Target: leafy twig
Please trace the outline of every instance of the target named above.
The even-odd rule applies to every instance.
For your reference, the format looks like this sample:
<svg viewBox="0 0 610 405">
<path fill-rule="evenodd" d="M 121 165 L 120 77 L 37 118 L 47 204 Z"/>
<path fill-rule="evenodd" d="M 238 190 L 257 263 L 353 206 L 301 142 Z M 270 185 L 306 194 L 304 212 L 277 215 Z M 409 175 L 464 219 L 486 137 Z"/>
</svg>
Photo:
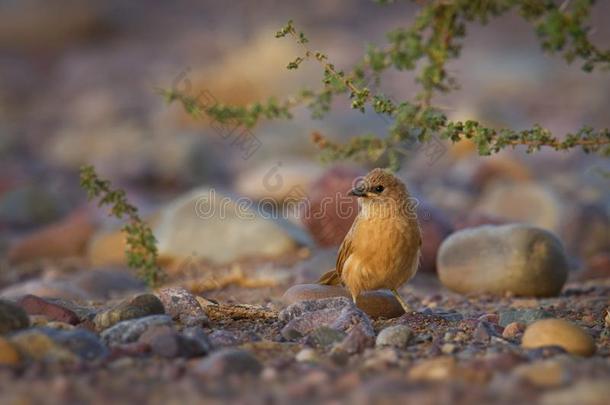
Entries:
<svg viewBox="0 0 610 405">
<path fill-rule="evenodd" d="M 127 248 L 126 252 L 127 262 L 130 267 L 137 269 L 141 278 L 151 287 L 157 287 L 166 275 L 157 263 L 158 252 L 155 238 L 149 226 L 140 218 L 137 208 L 128 202 L 125 191 L 118 189 L 112 189 L 110 181 L 99 178 L 93 166 L 83 166 L 80 171 L 80 186 L 87 191 L 88 199 L 100 198 L 98 206 L 110 205 L 110 215 L 120 219 L 126 219 L 128 223 L 123 226 L 122 230 L 126 235 Z"/>
</svg>

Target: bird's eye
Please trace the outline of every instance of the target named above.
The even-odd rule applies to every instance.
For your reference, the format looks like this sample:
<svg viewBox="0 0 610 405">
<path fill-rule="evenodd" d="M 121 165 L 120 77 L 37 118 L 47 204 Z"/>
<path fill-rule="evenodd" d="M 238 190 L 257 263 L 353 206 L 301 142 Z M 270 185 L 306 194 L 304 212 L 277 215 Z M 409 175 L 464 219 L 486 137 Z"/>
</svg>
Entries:
<svg viewBox="0 0 610 405">
<path fill-rule="evenodd" d="M 380 185 L 379 185 L 377 186 L 376 186 L 374 190 L 376 191 L 374 192 L 380 193 L 384 191 L 384 187 Z"/>
</svg>

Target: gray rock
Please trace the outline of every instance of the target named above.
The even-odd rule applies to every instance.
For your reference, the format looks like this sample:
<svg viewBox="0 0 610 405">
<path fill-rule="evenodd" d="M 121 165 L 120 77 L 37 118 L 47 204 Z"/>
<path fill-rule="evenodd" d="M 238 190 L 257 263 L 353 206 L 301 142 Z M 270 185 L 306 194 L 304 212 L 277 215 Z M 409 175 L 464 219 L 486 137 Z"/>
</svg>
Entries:
<svg viewBox="0 0 610 405">
<path fill-rule="evenodd" d="M 109 353 L 108 349 L 94 333 L 83 329 L 63 330 L 44 328 L 46 333 L 58 344 L 85 360 L 96 360 L 105 358 Z"/>
<path fill-rule="evenodd" d="M 304 337 L 310 338 L 312 333 L 321 327 L 325 327 L 348 334 L 338 347 L 349 353 L 361 352 L 364 348 L 374 346 L 375 333 L 371 321 L 363 311 L 354 306 L 351 300 L 342 297 L 311 301 L 304 301 L 291 305 L 280 313 L 280 320 L 288 320 L 281 332 L 282 336 L 289 340 L 295 340 Z"/>
<path fill-rule="evenodd" d="M 438 263 L 438 272 L 440 280 L 447 287 L 462 294 L 485 293 L 500 295 L 510 293 L 520 296 L 544 297 L 558 295 L 566 280 L 568 272 L 568 262 L 560 241 L 551 233 L 542 229 L 522 224 L 511 224 L 498 226 L 488 225 L 466 229 L 453 234 L 443 242 L 439 252 Z"/>
<path fill-rule="evenodd" d="M 403 325 L 395 325 L 386 328 L 381 331 L 378 335 L 375 343 L 376 347 L 392 347 L 400 349 L 404 349 L 407 346 L 413 335 L 413 331 L 407 326 Z"/>
<path fill-rule="evenodd" d="M 232 332 L 224 330 L 214 330 L 209 336 L 209 340 L 212 346 L 216 348 L 223 347 L 227 347 L 236 346 L 242 343 L 240 338 Z"/>
<path fill-rule="evenodd" d="M 363 292 L 357 299 L 357 306 L 372 318 L 393 318 L 401 316 L 404 312 L 403 308 L 390 291 L 386 290 L 378 290 Z M 287 303 L 292 304 L 301 301 L 305 301 L 318 300 L 327 298 L 342 297 L 350 298 L 349 292 L 344 288 L 340 286 L 332 286 L 316 284 L 299 284 L 291 287 L 285 292 L 282 298 Z"/>
<path fill-rule="evenodd" d="M 97 314 L 93 321 L 98 330 L 103 330 L 125 320 L 139 318 L 151 315 L 164 314 L 165 312 L 164 307 L 160 300 L 155 296 L 151 294 L 143 294 L 124 301 L 112 308 Z"/>
<path fill-rule="evenodd" d="M 318 348 L 327 348 L 333 345 L 333 344 L 341 342 L 346 337 L 346 333 L 326 326 L 322 326 L 315 329 L 307 336 L 306 343 L 311 346 Z"/>
<path fill-rule="evenodd" d="M 100 336 L 103 342 L 109 346 L 135 342 L 148 329 L 157 326 L 173 326 L 173 322 L 170 316 L 164 315 L 152 315 L 145 317 L 122 321 L 103 331 Z"/>
<path fill-rule="evenodd" d="M 75 276 L 73 280 L 73 284 L 84 292 L 92 299 L 109 299 L 115 297 L 125 296 L 130 293 L 145 292 L 145 286 L 143 282 L 125 271 L 99 270 L 89 270 Z"/>
<path fill-rule="evenodd" d="M 197 344 L 200 348 L 200 351 L 205 354 L 211 352 L 214 347 L 209 337 L 201 327 L 196 326 L 192 327 L 185 328 L 182 332 L 184 336 L 194 342 L 197 342 Z"/>
<path fill-rule="evenodd" d="M 223 349 L 212 354 L 196 364 L 194 370 L 196 373 L 211 377 L 220 377 L 230 375 L 258 375 L 262 370 L 262 365 L 254 356 L 245 350 L 231 349 Z"/>
<path fill-rule="evenodd" d="M 165 325 L 161 325 L 149 328 L 139 337 L 138 342 L 146 344 L 150 347 L 151 351 L 156 355 L 167 358 L 184 357 L 188 358 L 192 357 L 201 356 L 207 354 L 209 350 L 201 345 L 199 340 L 192 339 L 184 335 L 180 334 L 170 326 Z"/>
<path fill-rule="evenodd" d="M 514 322 L 518 322 L 526 324 L 529 324 L 537 320 L 554 317 L 551 313 L 542 309 L 506 309 L 498 311 L 499 317 L 499 326 L 505 327 L 509 324 Z"/>
<path fill-rule="evenodd" d="M 17 330 L 27 328 L 30 324 L 28 315 L 23 309 L 14 303 L 6 300 L 0 300 L 0 334 L 5 334 Z"/>
</svg>

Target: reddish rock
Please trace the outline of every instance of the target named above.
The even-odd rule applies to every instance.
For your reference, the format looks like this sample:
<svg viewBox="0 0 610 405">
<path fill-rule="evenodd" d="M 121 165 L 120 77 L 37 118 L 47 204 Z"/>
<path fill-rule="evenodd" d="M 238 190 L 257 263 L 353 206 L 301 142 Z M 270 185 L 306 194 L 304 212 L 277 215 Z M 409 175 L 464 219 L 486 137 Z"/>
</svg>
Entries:
<svg viewBox="0 0 610 405">
<path fill-rule="evenodd" d="M 364 172 L 354 168 L 336 167 L 328 171 L 315 181 L 311 187 L 309 198 L 302 220 L 313 238 L 321 246 L 335 246 L 340 244 L 349 230 L 358 210 L 357 199 L 346 194 L 352 189 L 355 180 L 360 176 L 364 175 Z"/>
<path fill-rule="evenodd" d="M 511 322 L 505 327 L 502 333 L 502 337 L 506 339 L 515 339 L 525 331 L 526 326 L 524 323 L 518 322 Z"/>
<path fill-rule="evenodd" d="M 585 269 L 583 272 L 577 274 L 576 277 L 579 280 L 585 280 L 605 278 L 610 278 L 610 253 L 601 253 L 592 257 L 586 262 Z"/>
<path fill-rule="evenodd" d="M 33 233 L 14 243 L 9 249 L 7 255 L 10 262 L 17 263 L 43 258 L 49 258 L 53 259 L 77 256 L 83 255 L 88 242 L 95 229 L 93 222 L 85 210 L 79 210 L 58 222 L 49 225 Z"/>
<path fill-rule="evenodd" d="M 450 221 L 441 210 L 426 202 L 421 202 L 417 207 L 417 214 L 422 233 L 422 242 L 420 264 L 419 271 L 430 273 L 436 272 L 436 260 L 438 251 L 441 244 L 444 239 L 453 232 L 453 227 Z"/>
<path fill-rule="evenodd" d="M 80 320 L 77 314 L 71 310 L 60 305 L 48 301 L 34 295 L 26 295 L 19 301 L 19 305 L 25 310 L 28 315 L 43 315 L 49 319 L 74 325 L 78 324 Z"/>
</svg>

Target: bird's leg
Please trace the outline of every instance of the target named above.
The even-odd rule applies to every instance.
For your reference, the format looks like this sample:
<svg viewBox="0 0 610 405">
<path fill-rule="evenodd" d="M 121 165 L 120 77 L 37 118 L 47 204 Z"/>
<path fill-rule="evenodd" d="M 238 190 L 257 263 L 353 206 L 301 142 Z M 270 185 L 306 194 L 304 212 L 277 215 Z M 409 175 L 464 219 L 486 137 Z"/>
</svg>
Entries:
<svg viewBox="0 0 610 405">
<path fill-rule="evenodd" d="M 412 312 L 412 310 L 409 306 L 403 299 L 397 291 L 396 289 L 391 289 L 392 294 L 394 295 L 397 300 L 398 300 L 402 307 L 406 314 Z"/>
<path fill-rule="evenodd" d="M 357 306 L 357 296 L 356 294 L 352 294 L 352 299 L 355 306 Z"/>
</svg>

